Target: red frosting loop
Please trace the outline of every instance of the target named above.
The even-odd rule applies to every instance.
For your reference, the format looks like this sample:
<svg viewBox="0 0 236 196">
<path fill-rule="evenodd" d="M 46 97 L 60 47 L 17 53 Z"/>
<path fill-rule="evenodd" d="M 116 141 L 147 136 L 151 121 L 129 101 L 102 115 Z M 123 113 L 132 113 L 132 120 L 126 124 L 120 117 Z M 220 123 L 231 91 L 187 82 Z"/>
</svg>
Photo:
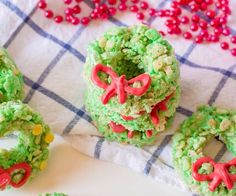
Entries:
<svg viewBox="0 0 236 196">
<path fill-rule="evenodd" d="M 11 178 L 9 174 L 5 172 L 4 171 L 1 167 L 0 169 L 0 190 L 4 190 L 9 183 L 10 183 Z"/>
<path fill-rule="evenodd" d="M 135 133 L 134 131 L 127 130 L 124 126 L 120 124 L 116 124 L 115 122 L 111 121 L 109 124 L 109 125 L 113 131 L 113 132 L 118 133 L 122 133 L 126 131 L 127 131 L 127 136 L 129 139 L 133 138 L 133 137 Z M 152 130 L 148 130 L 145 132 L 147 137 L 148 138 L 152 137 L 153 133 Z"/>
<path fill-rule="evenodd" d="M 233 159 L 227 163 L 215 163 L 211 158 L 207 157 L 204 157 L 200 158 L 193 164 L 192 169 L 192 175 L 195 180 L 200 181 L 212 181 L 210 182 L 209 183 L 209 190 L 213 192 L 223 181 L 229 191 L 231 189 L 234 187 L 234 183 L 236 180 L 236 174 L 230 174 L 228 170 L 230 166 L 236 166 L 236 158 Z M 199 174 L 198 172 L 199 168 L 205 163 L 209 163 L 214 167 L 214 171 L 210 174 Z"/>
<path fill-rule="evenodd" d="M 158 110 L 165 111 L 167 110 L 167 108 L 166 104 L 171 97 L 173 95 L 170 95 L 168 96 L 162 101 L 156 104 L 153 108 L 150 114 L 151 118 L 152 121 L 154 125 L 157 125 L 159 123 L 159 119 L 158 114 L 157 115 Z"/>
<path fill-rule="evenodd" d="M 134 134 L 134 131 L 128 131 L 128 134 L 127 135 L 129 139 L 133 138 Z"/>
<path fill-rule="evenodd" d="M 93 69 L 92 72 L 91 79 L 95 85 L 96 84 L 99 87 L 105 89 L 105 93 L 102 95 L 101 99 L 103 104 L 107 104 L 109 100 L 117 94 L 120 105 L 121 104 L 125 103 L 125 102 L 127 98 L 127 93 L 138 96 L 142 96 L 148 89 L 151 83 L 151 79 L 149 75 L 147 74 L 142 74 L 128 81 L 127 82 L 126 77 L 127 76 L 123 75 L 119 77 L 110 67 L 105 66 L 101 64 L 97 64 Z M 111 84 L 108 84 L 100 80 L 99 75 L 98 77 L 98 72 L 103 72 L 109 75 L 112 79 Z M 135 83 L 136 82 L 141 82 L 143 86 L 136 88 L 129 86 L 130 85 Z"/>
<path fill-rule="evenodd" d="M 3 190 L 5 189 L 8 184 L 16 188 L 20 187 L 25 184 L 29 177 L 31 173 L 31 168 L 29 164 L 25 163 L 18 163 L 20 164 L 16 164 L 9 168 L 5 170 L 4 169 L 0 167 L 0 189 Z M 16 183 L 17 182 L 13 182 L 11 178 L 11 174 L 12 174 L 18 170 L 22 170 L 24 171 L 24 175 L 20 181 Z"/>
<path fill-rule="evenodd" d="M 152 137 L 153 133 L 152 130 L 148 130 L 145 132 L 147 137 L 148 138 Z"/>
<path fill-rule="evenodd" d="M 124 120 L 129 121 L 134 119 L 134 117 L 130 116 L 121 115 L 121 116 Z"/>
<path fill-rule="evenodd" d="M 111 121 L 109 124 L 113 131 L 117 133 L 121 133 L 127 130 L 123 125 L 117 124 L 115 122 Z"/>
</svg>

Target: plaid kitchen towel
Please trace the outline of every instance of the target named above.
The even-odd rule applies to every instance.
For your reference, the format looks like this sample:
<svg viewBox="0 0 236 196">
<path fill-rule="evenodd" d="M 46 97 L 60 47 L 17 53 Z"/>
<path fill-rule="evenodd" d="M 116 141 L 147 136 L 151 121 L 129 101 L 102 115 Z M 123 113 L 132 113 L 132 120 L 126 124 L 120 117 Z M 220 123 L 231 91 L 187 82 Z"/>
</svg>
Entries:
<svg viewBox="0 0 236 196">
<path fill-rule="evenodd" d="M 140 149 L 133 146 L 119 144 L 115 142 L 108 142 L 100 135 L 91 123 L 91 119 L 84 108 L 83 101 L 84 83 L 82 79 L 82 72 L 86 57 L 86 49 L 89 43 L 109 28 L 116 26 L 125 26 L 138 24 L 134 14 L 128 13 L 119 14 L 106 21 L 96 21 L 85 27 L 80 25 L 76 26 L 65 24 L 57 25 L 51 21 L 44 18 L 43 12 L 36 9 L 36 0 L 0 0 L 0 44 L 6 48 L 24 75 L 25 87 L 25 95 L 24 102 L 29 104 L 44 116 L 45 121 L 50 125 L 55 132 L 63 136 L 73 147 L 90 156 L 103 160 L 114 162 L 150 176 L 154 179 L 164 181 L 173 186 L 187 190 L 174 171 L 171 159 L 171 139 L 175 130 L 184 119 L 192 114 L 200 104 L 212 104 L 227 108 L 236 108 L 235 96 L 236 92 L 236 59 L 228 53 L 221 50 L 218 44 L 197 44 L 174 36 L 167 38 L 175 48 L 176 56 L 180 63 L 182 96 L 173 125 L 169 131 L 158 136 L 158 140 L 154 145 Z M 214 154 L 216 160 L 227 160 L 231 157 L 223 144 L 214 139 L 207 147 L 206 154 L 210 151 Z M 148 18 L 149 25 L 160 30 L 164 28 L 162 18 Z M 92 3 L 88 0 L 81 3 L 83 11 L 82 15 L 88 15 L 92 8 Z M 63 10 L 63 1 L 49 1 L 49 6 L 57 11 Z M 148 1 L 154 6 L 161 8 L 167 7 L 170 0 Z M 231 31 L 236 35 L 236 12 L 230 18 Z M 232 10 L 236 10 L 236 1 L 231 1 Z M 188 10 L 184 11 L 188 14 Z"/>
</svg>

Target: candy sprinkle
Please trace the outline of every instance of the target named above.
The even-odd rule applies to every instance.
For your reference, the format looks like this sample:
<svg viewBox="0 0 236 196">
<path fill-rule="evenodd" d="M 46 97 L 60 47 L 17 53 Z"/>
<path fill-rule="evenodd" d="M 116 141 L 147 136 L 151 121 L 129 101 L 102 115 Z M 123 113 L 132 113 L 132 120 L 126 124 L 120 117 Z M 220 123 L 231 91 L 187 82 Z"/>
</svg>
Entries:
<svg viewBox="0 0 236 196">
<path fill-rule="evenodd" d="M 54 139 L 54 135 L 50 133 L 48 133 L 47 135 L 46 133 L 45 139 L 44 139 L 47 144 L 48 142 L 48 144 L 52 142 Z"/>
<path fill-rule="evenodd" d="M 32 134 L 36 136 L 41 134 L 42 132 L 42 125 L 41 124 L 37 124 L 36 126 L 35 124 L 33 131 L 32 129 Z"/>
</svg>

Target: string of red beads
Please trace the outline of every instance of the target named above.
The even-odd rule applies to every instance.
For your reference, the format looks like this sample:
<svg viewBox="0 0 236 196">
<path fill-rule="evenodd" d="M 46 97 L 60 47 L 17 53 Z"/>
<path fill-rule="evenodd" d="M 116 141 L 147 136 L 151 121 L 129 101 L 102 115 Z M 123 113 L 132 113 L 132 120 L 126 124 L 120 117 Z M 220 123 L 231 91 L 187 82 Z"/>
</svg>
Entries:
<svg viewBox="0 0 236 196">
<path fill-rule="evenodd" d="M 170 5 L 170 8 L 166 9 L 160 9 L 158 10 L 150 6 L 147 1 L 133 0 L 107 0 L 107 3 L 102 3 L 101 0 L 92 0 L 94 7 L 89 16 L 79 18 L 78 16 L 82 11 L 80 3 L 84 0 L 63 0 L 66 6 L 64 11 L 64 15 L 57 15 L 51 10 L 46 8 L 48 7 L 46 0 L 39 0 L 38 4 L 38 8 L 42 9 L 46 18 L 52 19 L 57 23 L 61 23 L 64 21 L 76 25 L 81 24 L 86 26 L 93 20 L 105 20 L 114 15 L 119 11 L 123 12 L 125 11 L 129 11 L 136 14 L 136 18 L 144 23 L 148 15 L 152 17 L 160 17 L 165 18 L 166 33 L 162 31 L 160 32 L 163 36 L 167 34 L 181 36 L 188 40 L 194 40 L 196 44 L 207 43 L 216 43 L 220 41 L 220 45 L 223 50 L 229 50 L 233 56 L 236 56 L 236 47 L 232 47 L 232 45 L 236 44 L 236 35 L 232 35 L 231 29 L 228 26 L 228 18 L 231 13 L 231 10 L 229 6 L 229 0 L 173 0 Z M 191 16 L 184 14 L 184 10 L 188 10 L 191 12 Z M 230 41 L 221 41 L 221 37 L 224 37 Z"/>
</svg>

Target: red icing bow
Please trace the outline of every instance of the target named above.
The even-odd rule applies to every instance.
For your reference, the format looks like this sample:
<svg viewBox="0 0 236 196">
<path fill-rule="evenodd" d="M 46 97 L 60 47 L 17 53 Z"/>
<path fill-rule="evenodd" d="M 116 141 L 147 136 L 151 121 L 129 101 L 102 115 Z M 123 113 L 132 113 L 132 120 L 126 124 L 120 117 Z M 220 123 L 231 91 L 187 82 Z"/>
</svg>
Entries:
<svg viewBox="0 0 236 196">
<path fill-rule="evenodd" d="M 123 75 L 119 77 L 110 67 L 105 66 L 101 64 L 97 64 L 93 69 L 91 78 L 94 84 L 95 84 L 99 87 L 105 89 L 105 93 L 103 94 L 101 99 L 103 104 L 107 104 L 109 100 L 117 94 L 118 95 L 119 103 L 121 104 L 125 103 L 125 102 L 127 98 L 127 93 L 138 96 L 142 96 L 148 89 L 151 83 L 151 79 L 149 75 L 147 74 L 142 74 L 128 81 L 127 82 L 126 77 L 127 76 Z M 103 72 L 109 75 L 112 79 L 111 84 L 108 84 L 101 81 L 98 75 L 98 72 Z M 143 86 L 136 88 L 130 86 L 128 86 L 136 82 L 141 82 Z"/>
<path fill-rule="evenodd" d="M 5 170 L 4 169 L 0 167 L 0 190 L 4 190 L 8 184 L 16 188 L 20 187 L 25 184 L 25 183 L 28 179 L 31 173 L 31 167 L 26 163 L 18 163 L 20 164 L 16 164 L 9 168 Z M 23 170 L 25 172 L 24 175 L 20 181 L 16 183 L 12 181 L 11 176 L 16 170 Z"/>
<path fill-rule="evenodd" d="M 223 181 L 229 191 L 231 189 L 234 187 L 234 183 L 236 180 L 236 174 L 230 174 L 228 170 L 229 167 L 232 166 L 236 166 L 236 158 L 233 159 L 227 163 L 215 163 L 211 158 L 207 157 L 204 157 L 200 158 L 193 164 L 192 169 L 193 173 L 192 174 L 193 178 L 198 181 L 212 181 L 210 182 L 209 183 L 209 190 L 213 192 Z M 209 163 L 214 167 L 214 171 L 210 174 L 200 174 L 199 175 L 198 170 L 204 163 Z"/>
</svg>

